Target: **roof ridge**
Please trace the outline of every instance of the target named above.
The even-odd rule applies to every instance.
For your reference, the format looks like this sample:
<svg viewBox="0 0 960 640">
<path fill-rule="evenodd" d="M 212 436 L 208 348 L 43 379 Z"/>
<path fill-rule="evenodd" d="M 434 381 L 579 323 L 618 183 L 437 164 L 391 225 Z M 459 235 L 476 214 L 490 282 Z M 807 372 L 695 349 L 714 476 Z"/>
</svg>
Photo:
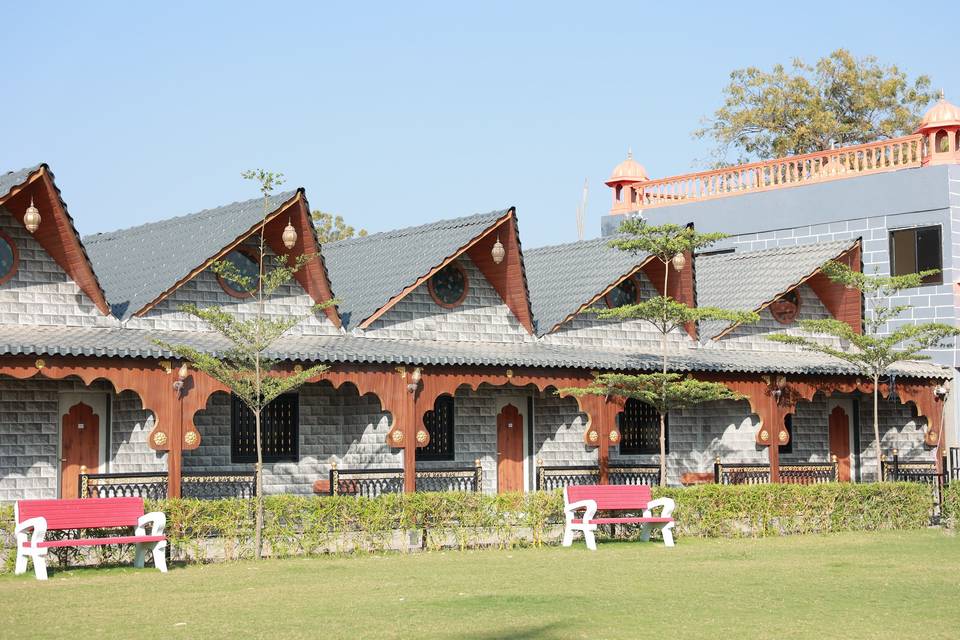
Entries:
<svg viewBox="0 0 960 640">
<path fill-rule="evenodd" d="M 857 239 L 844 239 L 842 240 L 832 240 L 828 241 L 779 246 L 762 249 L 747 251 L 737 251 L 717 253 L 709 253 L 705 255 L 697 255 L 697 261 L 715 261 L 740 259 L 756 257 L 761 257 L 775 253 L 787 253 L 792 251 L 805 250 L 809 250 L 813 248 L 824 248 L 834 246 L 853 246 L 857 241 Z"/>
<path fill-rule="evenodd" d="M 608 244 L 617 239 L 625 236 L 625 234 L 617 234 L 610 236 L 601 236 L 596 238 L 573 241 L 565 243 L 550 245 L 546 245 L 538 247 L 525 249 L 524 252 L 525 257 L 532 254 L 547 253 L 554 251 L 566 250 L 576 246 L 593 246 L 599 244 Z"/>
<path fill-rule="evenodd" d="M 324 243 L 323 248 L 333 248 L 387 238 L 398 238 L 420 232 L 426 229 L 453 228 L 470 224 L 488 219 L 495 219 L 505 216 L 510 208 L 482 213 L 477 213 L 455 218 L 448 218 L 413 226 L 378 232 L 371 234 Z"/>
<path fill-rule="evenodd" d="M 112 240 L 118 237 L 126 237 L 148 229 L 155 229 L 175 223 L 181 223 L 185 220 L 199 218 L 205 214 L 209 215 L 225 208 L 241 206 L 262 200 L 262 197 L 255 197 L 245 200 L 226 203 L 191 213 L 170 217 L 133 226 L 109 231 L 90 234 L 82 238 L 84 244 L 92 244 Z M 270 199 L 277 199 L 288 200 L 300 190 L 294 189 L 270 195 Z"/>
</svg>

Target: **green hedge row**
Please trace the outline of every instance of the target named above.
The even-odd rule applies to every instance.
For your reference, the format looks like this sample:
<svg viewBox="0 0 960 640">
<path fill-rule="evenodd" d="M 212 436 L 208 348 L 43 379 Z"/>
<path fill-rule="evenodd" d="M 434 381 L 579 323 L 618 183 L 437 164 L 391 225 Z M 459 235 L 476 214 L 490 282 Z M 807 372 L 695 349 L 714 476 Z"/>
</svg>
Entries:
<svg viewBox="0 0 960 640">
<path fill-rule="evenodd" d="M 560 492 L 498 495 L 445 493 L 392 494 L 373 499 L 346 497 L 267 496 L 264 540 L 269 553 L 276 556 L 405 548 L 412 545 L 433 549 L 448 546 L 464 548 L 487 545 L 542 544 L 556 542 L 562 520 L 562 498 Z M 719 486 L 657 489 L 654 494 L 672 497 L 676 502 L 677 537 L 746 537 L 851 531 L 922 528 L 928 525 L 932 497 L 926 485 L 903 483 L 831 483 L 811 486 L 785 485 Z M 252 502 L 244 500 L 207 501 L 172 499 L 147 505 L 150 510 L 163 510 L 167 516 L 167 533 L 177 557 L 203 561 L 248 557 L 252 552 L 253 520 Z M 12 566 L 12 507 L 0 505 L 0 520 L 1 566 Z M 949 490 L 954 515 L 960 506 L 960 482 Z M 636 530 L 622 527 L 618 535 L 636 536 Z M 115 553 L 104 549 L 105 558 L 113 558 Z"/>
<path fill-rule="evenodd" d="M 960 527 L 960 481 L 955 481 L 944 490 L 942 521 L 946 526 L 954 528 Z"/>
</svg>

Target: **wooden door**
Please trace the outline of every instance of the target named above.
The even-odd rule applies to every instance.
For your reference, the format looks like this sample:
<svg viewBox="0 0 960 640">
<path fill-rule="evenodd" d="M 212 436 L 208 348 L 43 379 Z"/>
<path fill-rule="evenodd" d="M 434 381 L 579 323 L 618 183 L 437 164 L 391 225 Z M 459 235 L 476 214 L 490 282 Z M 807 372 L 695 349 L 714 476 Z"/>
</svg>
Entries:
<svg viewBox="0 0 960 640">
<path fill-rule="evenodd" d="M 829 417 L 829 444 L 831 457 L 836 456 L 838 466 L 837 473 L 838 481 L 849 482 L 851 478 L 850 469 L 850 444 L 849 419 L 842 407 L 838 406 L 833 409 Z"/>
<path fill-rule="evenodd" d="M 498 493 L 523 490 L 523 435 L 524 429 L 523 418 L 517 407 L 508 403 L 501 411 L 497 418 L 497 438 L 498 448 L 497 471 L 497 487 Z"/>
<path fill-rule="evenodd" d="M 99 464 L 99 418 L 88 404 L 81 402 L 72 406 L 62 418 L 61 429 L 61 478 L 60 483 L 62 499 L 78 498 L 78 478 L 81 466 L 86 466 L 90 472 L 95 472 Z"/>
</svg>

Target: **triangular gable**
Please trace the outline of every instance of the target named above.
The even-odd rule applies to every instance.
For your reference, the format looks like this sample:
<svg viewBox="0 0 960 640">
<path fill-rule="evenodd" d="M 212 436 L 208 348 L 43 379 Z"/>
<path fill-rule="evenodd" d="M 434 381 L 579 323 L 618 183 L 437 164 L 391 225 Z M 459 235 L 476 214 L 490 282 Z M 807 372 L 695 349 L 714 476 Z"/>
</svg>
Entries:
<svg viewBox="0 0 960 640">
<path fill-rule="evenodd" d="M 264 200 L 257 198 L 189 215 L 109 233 L 90 236 L 86 239 L 94 263 L 104 279 L 108 297 L 116 315 L 122 319 L 143 315 L 259 231 L 263 220 Z M 331 299 L 331 291 L 303 188 L 268 197 L 265 235 L 270 247 L 277 255 L 309 253 L 317 256 L 294 276 L 316 303 Z M 297 229 L 298 239 L 293 251 L 289 251 L 283 246 L 281 236 L 288 222 Z M 335 307 L 329 307 L 324 311 L 335 326 L 341 325 Z"/>
<path fill-rule="evenodd" d="M 820 272 L 823 264 L 830 260 L 841 261 L 856 270 L 860 270 L 860 240 L 790 246 L 751 252 L 708 255 L 697 257 L 697 293 L 700 304 L 728 309 L 761 312 L 788 292 L 804 284 L 810 286 L 834 317 L 849 323 L 857 332 L 861 331 L 861 292 L 832 282 Z M 721 322 L 709 322 L 701 326 L 704 335 L 716 341 L 740 325 Z"/>
<path fill-rule="evenodd" d="M 32 199 L 41 216 L 41 225 L 32 235 L 41 246 L 87 296 L 104 315 L 110 315 L 110 309 L 105 295 L 86 250 L 54 180 L 54 176 L 45 163 L 33 168 L 0 176 L 0 205 L 7 209 L 14 218 L 22 224 L 24 215 Z"/>
<path fill-rule="evenodd" d="M 340 303 L 340 309 L 346 325 L 363 329 L 371 325 L 440 270 L 464 254 L 470 257 L 518 320 L 530 333 L 534 331 L 514 208 L 504 210 L 449 220 L 330 243 L 323 247 L 335 295 Z M 491 249 L 498 237 L 504 246 L 505 258 L 498 266 L 489 258 Z"/>
</svg>

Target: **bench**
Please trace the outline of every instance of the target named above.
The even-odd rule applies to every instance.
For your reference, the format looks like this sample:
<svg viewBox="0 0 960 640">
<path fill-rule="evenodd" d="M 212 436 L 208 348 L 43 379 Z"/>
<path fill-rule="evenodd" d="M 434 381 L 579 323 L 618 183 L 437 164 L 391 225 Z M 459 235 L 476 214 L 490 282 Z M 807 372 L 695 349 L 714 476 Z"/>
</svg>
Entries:
<svg viewBox="0 0 960 640">
<path fill-rule="evenodd" d="M 582 531 L 588 549 L 595 551 L 596 545 L 594 532 L 600 524 L 642 524 L 641 539 L 648 542 L 652 528 L 661 528 L 665 546 L 670 547 L 674 546 L 672 530 L 675 523 L 671 515 L 676 505 L 670 497 L 653 500 L 650 488 L 644 485 L 572 485 L 564 488 L 565 529 L 562 543 L 566 548 L 572 545 L 574 531 Z M 615 516 L 607 512 L 642 512 L 642 516 L 631 515 Z M 661 508 L 660 516 L 654 517 L 651 511 L 656 508 Z M 576 517 L 579 510 L 583 511 L 582 517 Z M 596 518 L 597 511 L 605 513 Z"/>
<path fill-rule="evenodd" d="M 144 499 L 137 497 L 69 499 L 61 500 L 22 500 L 15 503 L 15 535 L 17 547 L 15 574 L 23 574 L 27 571 L 28 559 L 32 558 L 37 580 L 47 580 L 46 554 L 50 548 L 136 544 L 135 567 L 143 568 L 145 551 L 152 551 L 155 567 L 162 572 L 167 572 L 165 553 L 167 543 L 163 531 L 166 519 L 162 512 L 155 512 L 144 515 Z M 46 532 L 79 529 L 123 528 L 135 528 L 133 535 L 117 535 L 108 537 L 46 540 Z M 149 523 L 150 535 L 145 531 Z"/>
</svg>

